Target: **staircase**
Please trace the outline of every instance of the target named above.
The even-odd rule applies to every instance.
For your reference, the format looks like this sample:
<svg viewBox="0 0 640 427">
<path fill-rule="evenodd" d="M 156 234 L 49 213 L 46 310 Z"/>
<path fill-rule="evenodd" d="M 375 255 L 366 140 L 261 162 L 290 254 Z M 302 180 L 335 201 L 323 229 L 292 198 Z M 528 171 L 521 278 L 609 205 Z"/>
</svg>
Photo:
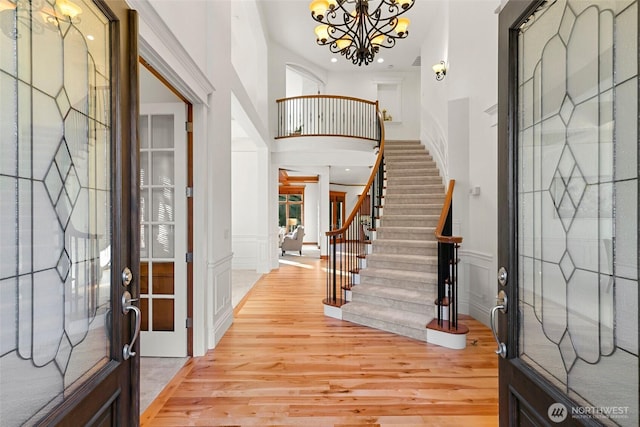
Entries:
<svg viewBox="0 0 640 427">
<path fill-rule="evenodd" d="M 434 234 L 444 200 L 444 187 L 436 165 L 420 141 L 385 141 L 386 188 L 384 206 L 376 227 L 376 238 L 372 243 L 371 253 L 366 256 L 366 266 L 358 271 L 360 283 L 352 287 L 352 301 L 342 307 L 342 318 L 348 321 L 402 335 L 427 342 L 427 325 L 435 316 L 434 302 L 437 296 L 437 244 Z"/>
</svg>

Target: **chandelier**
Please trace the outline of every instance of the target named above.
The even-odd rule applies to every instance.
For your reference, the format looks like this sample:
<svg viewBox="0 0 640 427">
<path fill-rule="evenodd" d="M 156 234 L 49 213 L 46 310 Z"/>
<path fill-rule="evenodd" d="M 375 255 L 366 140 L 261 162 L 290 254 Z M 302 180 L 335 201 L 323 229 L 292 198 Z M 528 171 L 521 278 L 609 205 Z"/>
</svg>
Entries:
<svg viewBox="0 0 640 427">
<path fill-rule="evenodd" d="M 401 16 L 414 5 L 415 0 L 313 0 L 310 4 L 311 15 L 314 20 L 320 23 L 315 29 L 318 44 L 324 46 L 328 45 L 331 52 L 339 53 L 357 65 L 367 65 L 373 61 L 375 55 L 381 47 L 390 48 L 394 46 L 397 39 L 406 38 L 408 34 L 409 19 Z"/>
</svg>

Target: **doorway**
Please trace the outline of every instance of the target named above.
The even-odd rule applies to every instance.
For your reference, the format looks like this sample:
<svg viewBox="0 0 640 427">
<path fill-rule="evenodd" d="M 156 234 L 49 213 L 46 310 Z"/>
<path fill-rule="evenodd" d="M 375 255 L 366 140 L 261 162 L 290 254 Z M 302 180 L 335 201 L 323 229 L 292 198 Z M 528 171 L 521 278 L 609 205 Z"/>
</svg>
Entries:
<svg viewBox="0 0 640 427">
<path fill-rule="evenodd" d="M 140 271 L 141 277 L 140 304 L 142 321 L 140 341 L 141 361 L 141 411 L 150 403 L 171 379 L 192 353 L 192 329 L 188 319 L 191 319 L 192 267 L 188 254 L 192 251 L 192 173 L 192 141 L 190 126 L 192 112 L 191 105 L 180 95 L 149 65 L 140 58 L 140 117 L 139 121 L 140 151 Z"/>
</svg>

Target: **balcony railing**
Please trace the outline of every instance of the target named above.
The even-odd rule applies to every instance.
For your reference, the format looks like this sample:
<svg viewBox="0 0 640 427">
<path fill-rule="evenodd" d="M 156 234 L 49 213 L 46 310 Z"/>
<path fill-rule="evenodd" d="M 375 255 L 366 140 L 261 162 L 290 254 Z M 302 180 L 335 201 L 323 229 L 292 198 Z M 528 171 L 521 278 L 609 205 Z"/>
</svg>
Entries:
<svg viewBox="0 0 640 427">
<path fill-rule="evenodd" d="M 311 95 L 286 98 L 277 100 L 278 110 L 278 122 L 276 138 L 281 138 L 305 136 L 327 136 L 360 138 L 368 140 L 379 141 L 380 133 L 378 122 L 378 103 L 361 99 L 341 96 L 325 95 Z"/>
</svg>

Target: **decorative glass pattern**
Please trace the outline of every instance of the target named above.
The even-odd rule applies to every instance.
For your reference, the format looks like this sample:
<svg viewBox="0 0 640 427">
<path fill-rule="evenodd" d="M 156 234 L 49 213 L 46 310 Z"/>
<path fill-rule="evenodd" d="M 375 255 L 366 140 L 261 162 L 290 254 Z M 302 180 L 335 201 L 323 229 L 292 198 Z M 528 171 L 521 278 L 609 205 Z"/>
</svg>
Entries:
<svg viewBox="0 0 640 427">
<path fill-rule="evenodd" d="M 546 2 L 521 26 L 518 36 L 519 51 L 518 192 L 519 356 L 529 365 L 581 405 L 594 408 L 625 408 L 623 417 L 597 417 L 607 425 L 636 425 L 638 418 L 638 160 L 638 1 L 557 0 Z"/>
<path fill-rule="evenodd" d="M 89 0 L 58 1 L 54 0 L 0 0 L 0 136 L 2 151 L 0 158 L 0 363 L 0 419 L 3 426 L 32 425 L 108 361 L 110 356 L 111 176 L 111 133 L 109 23 L 101 11 Z"/>
</svg>

